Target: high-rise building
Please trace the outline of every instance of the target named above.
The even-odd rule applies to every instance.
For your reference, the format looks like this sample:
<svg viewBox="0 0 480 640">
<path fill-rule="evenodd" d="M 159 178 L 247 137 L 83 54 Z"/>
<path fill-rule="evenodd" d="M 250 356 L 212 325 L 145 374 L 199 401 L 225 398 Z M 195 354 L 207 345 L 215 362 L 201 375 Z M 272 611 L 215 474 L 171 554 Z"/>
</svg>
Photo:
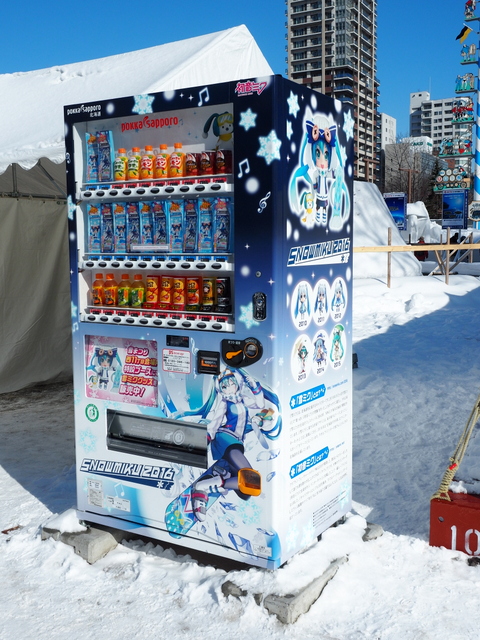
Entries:
<svg viewBox="0 0 480 640">
<path fill-rule="evenodd" d="M 337 99 L 351 107 L 354 124 L 355 178 L 371 180 L 379 173 L 380 145 L 378 140 L 377 117 L 379 81 L 376 75 L 377 65 L 376 49 L 377 29 L 377 0 L 286 0 L 287 32 L 287 76 L 291 79 Z"/>
<path fill-rule="evenodd" d="M 455 102 L 459 98 L 448 98 L 435 100 L 431 100 L 429 92 L 425 91 L 410 94 L 410 137 L 414 137 L 427 136 L 433 139 L 433 152 L 435 153 L 439 151 L 442 140 L 460 136 L 467 135 L 469 131 L 469 124 L 452 124 L 453 116 L 453 107 Z"/>
</svg>

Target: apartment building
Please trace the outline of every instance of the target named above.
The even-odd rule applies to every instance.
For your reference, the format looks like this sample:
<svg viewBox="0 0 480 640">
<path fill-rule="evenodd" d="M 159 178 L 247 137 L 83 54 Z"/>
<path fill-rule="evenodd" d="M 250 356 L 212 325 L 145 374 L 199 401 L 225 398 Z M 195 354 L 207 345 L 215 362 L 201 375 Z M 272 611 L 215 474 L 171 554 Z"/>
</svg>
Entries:
<svg viewBox="0 0 480 640">
<path fill-rule="evenodd" d="M 377 178 L 380 170 L 380 151 L 378 109 L 379 81 L 376 75 L 377 67 L 377 0 L 320 0 L 316 1 L 286 0 L 287 76 L 293 80 L 339 100 L 351 108 L 354 124 L 355 178 L 372 181 Z"/>
<path fill-rule="evenodd" d="M 455 102 L 459 98 L 448 98 L 436 100 L 431 100 L 429 91 L 410 93 L 410 137 L 416 137 L 427 136 L 431 138 L 433 142 L 433 153 L 439 152 L 441 140 L 461 136 L 468 135 L 470 128 L 468 124 L 452 124 L 453 114 L 452 110 Z"/>
</svg>

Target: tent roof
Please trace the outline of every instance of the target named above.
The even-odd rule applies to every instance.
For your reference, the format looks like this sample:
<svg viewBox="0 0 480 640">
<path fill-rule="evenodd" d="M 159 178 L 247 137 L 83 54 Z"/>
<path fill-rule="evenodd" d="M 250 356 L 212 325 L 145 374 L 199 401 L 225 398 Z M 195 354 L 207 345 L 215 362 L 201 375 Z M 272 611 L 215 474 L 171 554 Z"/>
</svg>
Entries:
<svg viewBox="0 0 480 640">
<path fill-rule="evenodd" d="M 63 109 L 65 105 L 181 88 L 268 75 L 273 73 L 253 37 L 245 26 L 241 25 L 223 31 L 145 49 L 94 60 L 49 68 L 25 73 L 0 74 L 0 113 L 5 114 L 0 121 L 0 175 L 13 163 L 18 163 L 23 169 L 30 169 L 43 157 L 57 163 L 64 161 L 64 120 Z"/>
</svg>

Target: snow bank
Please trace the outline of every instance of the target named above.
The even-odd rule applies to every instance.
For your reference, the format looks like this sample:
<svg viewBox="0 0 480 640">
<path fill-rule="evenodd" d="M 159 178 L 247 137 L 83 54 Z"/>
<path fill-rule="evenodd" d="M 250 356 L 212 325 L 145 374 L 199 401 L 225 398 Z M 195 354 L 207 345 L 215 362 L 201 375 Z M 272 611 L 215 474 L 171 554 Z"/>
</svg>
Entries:
<svg viewBox="0 0 480 640">
<path fill-rule="evenodd" d="M 389 210 L 377 186 L 372 183 L 354 182 L 354 224 L 353 229 L 354 247 L 367 246 L 382 246 L 388 244 L 388 228 L 392 227 L 392 245 L 406 245 L 396 227 Z M 387 253 L 381 253 L 355 253 L 353 261 L 355 278 L 387 278 Z M 392 277 L 411 276 L 422 275 L 421 265 L 412 253 L 392 253 Z"/>
</svg>

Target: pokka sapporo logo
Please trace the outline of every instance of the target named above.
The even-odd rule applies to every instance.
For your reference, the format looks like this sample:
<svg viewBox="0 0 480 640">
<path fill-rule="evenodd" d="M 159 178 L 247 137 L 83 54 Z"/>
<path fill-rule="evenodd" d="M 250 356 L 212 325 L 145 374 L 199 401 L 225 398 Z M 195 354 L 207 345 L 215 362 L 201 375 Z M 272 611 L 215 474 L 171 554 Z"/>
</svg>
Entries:
<svg viewBox="0 0 480 640">
<path fill-rule="evenodd" d="M 169 117 L 153 118 L 146 116 L 143 119 L 131 122 L 127 122 L 121 123 L 121 132 L 146 129 L 155 129 L 167 127 L 178 126 L 179 124 L 179 118 L 175 116 Z"/>
<path fill-rule="evenodd" d="M 268 82 L 260 82 L 248 81 L 246 82 L 238 82 L 235 89 L 235 93 L 242 96 L 245 95 L 250 95 L 257 92 L 257 95 L 261 95 L 261 94 L 267 86 Z"/>
</svg>

